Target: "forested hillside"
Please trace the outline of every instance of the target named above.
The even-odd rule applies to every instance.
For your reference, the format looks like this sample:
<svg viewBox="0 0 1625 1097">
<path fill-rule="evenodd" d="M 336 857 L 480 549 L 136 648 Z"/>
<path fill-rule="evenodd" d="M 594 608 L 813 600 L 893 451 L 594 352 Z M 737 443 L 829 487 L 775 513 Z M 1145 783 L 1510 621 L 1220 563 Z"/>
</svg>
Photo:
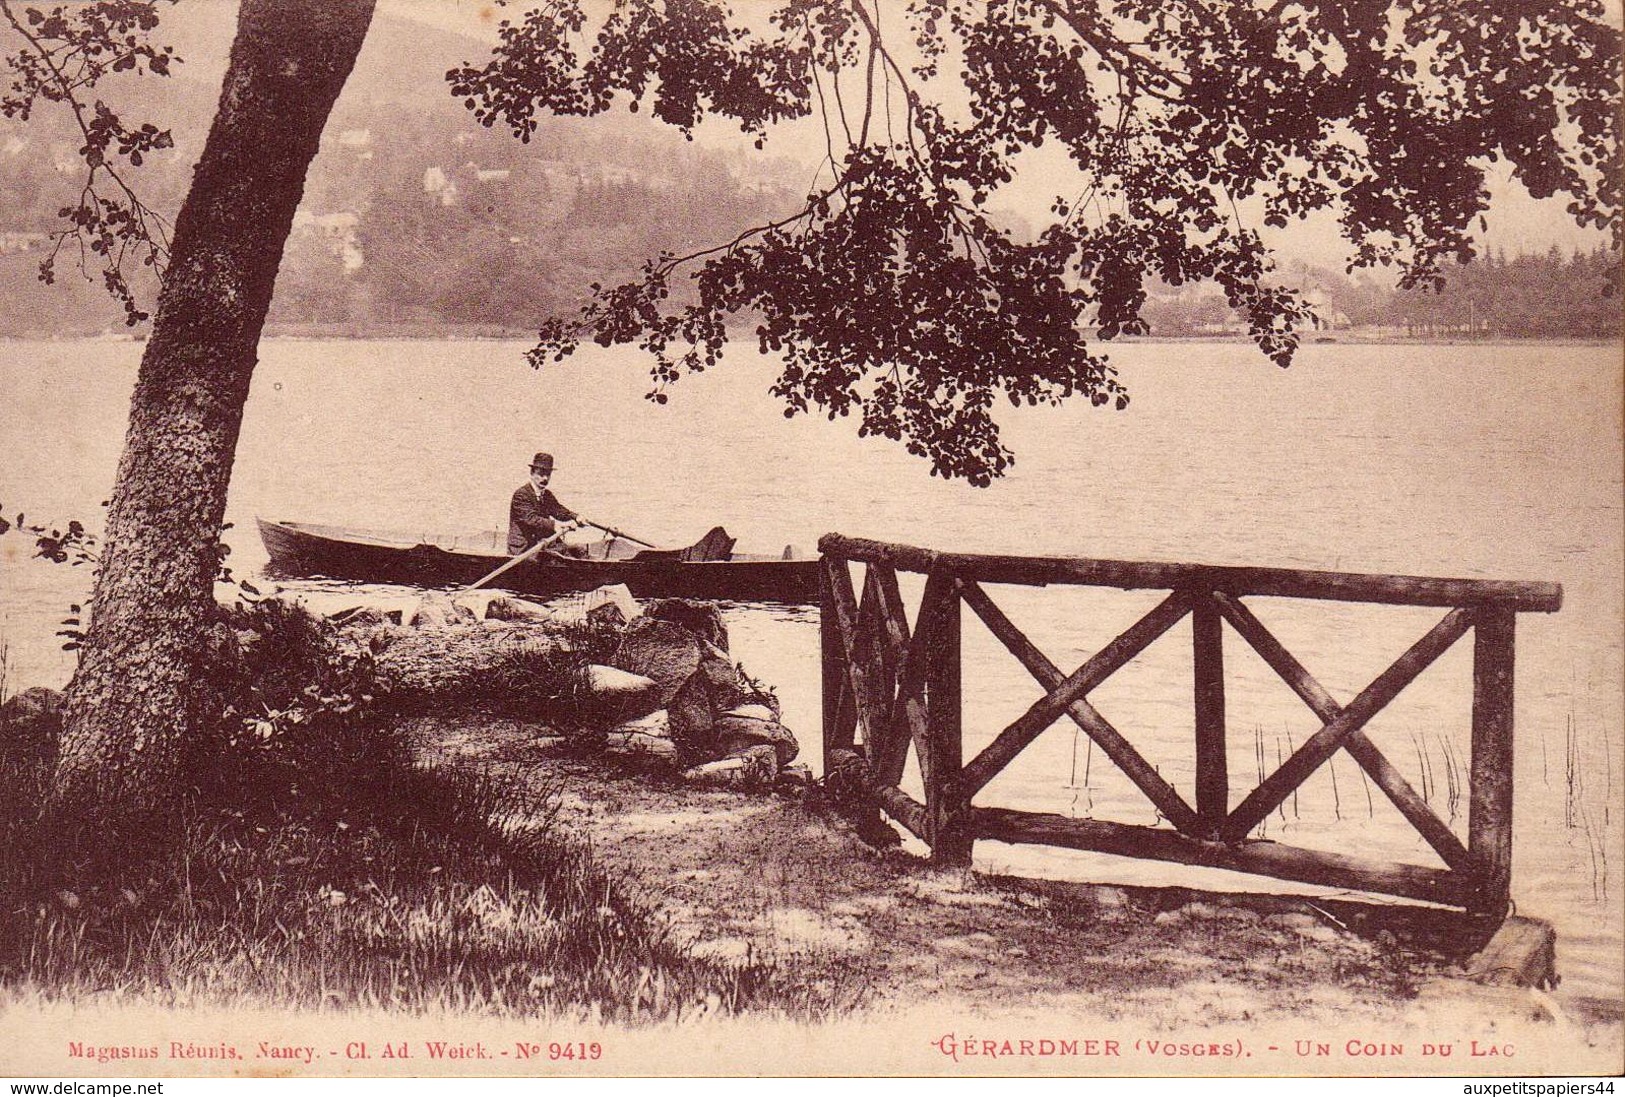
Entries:
<svg viewBox="0 0 1625 1097">
<path fill-rule="evenodd" d="M 271 316 L 271 331 L 357 334 L 533 333 L 547 315 L 574 310 L 595 281 L 613 285 L 659 253 L 712 246 L 798 205 L 813 183 L 813 168 L 795 159 L 685 139 L 641 114 L 546 120 L 529 145 L 478 124 L 444 81 L 449 67 L 485 57 L 486 42 L 381 15 L 326 131 L 282 270 Z M 1616 338 L 1621 330 L 1620 298 L 1603 294 L 1606 254 L 1554 251 L 1539 255 L 1492 256 L 1452 270 L 1443 291 L 1397 291 L 1378 274 L 1301 267 L 1282 275 L 1314 300 L 1326 330 L 1375 329 L 1397 337 Z M 56 211 L 77 196 L 79 139 L 65 118 L 42 115 L 27 123 L 0 122 L 0 338 L 126 332 L 121 308 L 62 255 L 55 286 L 41 286 L 36 274 L 59 224 Z M 120 104 L 172 131 L 175 147 L 149 159 L 134 181 L 150 206 L 170 216 L 180 205 L 217 96 L 231 23 L 182 6 L 162 26 L 184 61 L 166 81 L 148 78 L 109 85 Z M 1154 288 L 1143 311 L 1153 338 L 1244 334 L 1245 327 L 1212 284 Z"/>
<path fill-rule="evenodd" d="M 505 330 L 533 334 L 543 317 L 579 303 L 592 282 L 626 277 L 657 252 L 711 245 L 800 202 L 812 173 L 794 161 L 691 142 L 642 116 L 549 121 L 527 145 L 502 130 L 485 130 L 450 93 L 443 74 L 458 63 L 482 57 L 488 46 L 473 39 L 381 16 L 324 136 L 279 280 L 271 327 L 357 333 Z M 56 210 L 76 198 L 79 141 L 67 121 L 42 114 L 25 125 L 0 119 L 0 286 L 0 337 L 126 331 L 120 307 L 77 272 L 74 252 L 59 256 L 57 286 L 39 285 L 36 272 L 59 225 Z M 184 61 L 169 80 L 128 81 L 109 89 L 132 116 L 148 117 L 173 133 L 176 147 L 150 159 L 132 180 L 150 206 L 171 218 L 184 193 L 218 93 L 225 27 L 184 19 L 180 8 L 163 26 Z"/>
</svg>

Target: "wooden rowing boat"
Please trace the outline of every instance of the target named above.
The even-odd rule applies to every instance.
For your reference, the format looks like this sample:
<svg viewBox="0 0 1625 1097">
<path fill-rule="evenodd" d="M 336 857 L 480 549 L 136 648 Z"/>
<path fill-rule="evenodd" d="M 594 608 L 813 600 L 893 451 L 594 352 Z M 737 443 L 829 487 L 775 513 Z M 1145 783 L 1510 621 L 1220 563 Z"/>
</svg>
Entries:
<svg viewBox="0 0 1625 1097">
<path fill-rule="evenodd" d="M 617 538 L 588 545 L 586 559 L 546 555 L 512 568 L 491 585 L 523 594 L 546 597 L 623 582 L 636 597 L 679 597 L 716 600 L 810 604 L 818 601 L 818 560 L 792 558 L 788 549 L 780 556 L 732 553 L 732 540 L 718 529 L 684 549 L 643 549 Z M 413 537 L 357 529 L 258 519 L 259 530 L 270 557 L 270 574 L 288 577 L 320 577 L 439 588 L 468 586 L 510 559 L 493 533 L 455 537 Z"/>
</svg>

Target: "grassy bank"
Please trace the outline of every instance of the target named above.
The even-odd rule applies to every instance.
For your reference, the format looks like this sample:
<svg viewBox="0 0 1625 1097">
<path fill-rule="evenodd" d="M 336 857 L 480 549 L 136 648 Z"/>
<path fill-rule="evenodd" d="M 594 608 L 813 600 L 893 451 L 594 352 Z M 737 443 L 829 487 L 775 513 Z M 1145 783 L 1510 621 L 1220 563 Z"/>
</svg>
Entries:
<svg viewBox="0 0 1625 1097">
<path fill-rule="evenodd" d="M 205 731 L 182 788 L 161 815 L 132 820 L 108 804 L 57 805 L 47 795 L 51 767 L 10 754 L 0 777 L 0 976 L 13 1000 L 119 1000 L 184 1007 L 226 1005 L 289 1009 L 355 1008 L 591 1017 L 633 1023 L 748 1010 L 795 1016 L 828 1008 L 786 968 L 754 959 L 698 958 L 669 932 L 666 923 L 558 823 L 556 790 L 494 775 L 420 764 L 388 715 L 367 712 L 364 665 L 334 666 L 328 635 L 307 617 L 253 623 L 241 689 L 221 727 Z M 324 703 L 302 708 L 297 699 L 314 680 Z"/>
<path fill-rule="evenodd" d="M 1479 947 L 1455 912 L 1363 903 L 1341 896 L 1209 893 L 1178 886 L 1117 886 L 1025 879 L 935 866 L 905 848 L 871 848 L 817 791 L 786 786 L 767 794 L 692 784 L 654 755 L 617 754 L 522 715 L 445 700 L 452 711 L 372 704 L 366 650 L 338 645 L 329 625 L 272 602 L 235 619 L 238 648 L 215 677 L 233 683 L 222 725 L 202 732 L 185 784 L 162 815 L 136 825 L 107 805 L 54 806 L 46 797 L 49 766 L 14 761 L 0 771 L 0 997 L 37 1047 L 58 1011 L 103 1013 L 115 1034 L 135 1015 L 166 1013 L 153 1032 L 183 1030 L 172 1018 L 257 1010 L 318 1028 L 332 1012 L 433 1022 L 479 1019 L 481 1036 L 537 1017 L 639 1029 L 717 1017 L 789 1023 L 726 1050 L 728 1069 L 786 1069 L 786 1063 L 751 1058 L 784 1046 L 780 1035 L 860 1020 L 937 1018 L 923 1036 L 1000 1017 L 1014 1033 L 1032 1018 L 1060 1018 L 1120 1035 L 1302 1030 L 1400 1040 L 1482 1037 L 1513 1021 L 1604 1059 L 1620 1044 L 1618 1016 L 1572 1011 L 1542 992 L 1480 986 L 1463 978 L 1463 963 Z M 908 1069 L 941 1069 L 938 1059 L 902 1059 Z M 562 687 L 539 677 L 524 684 L 532 693 Z"/>
</svg>

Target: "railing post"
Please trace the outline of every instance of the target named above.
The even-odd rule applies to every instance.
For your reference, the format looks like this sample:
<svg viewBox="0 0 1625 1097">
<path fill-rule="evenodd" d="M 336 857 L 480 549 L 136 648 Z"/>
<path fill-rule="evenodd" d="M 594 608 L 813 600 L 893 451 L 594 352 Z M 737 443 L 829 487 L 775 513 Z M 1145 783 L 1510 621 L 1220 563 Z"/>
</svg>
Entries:
<svg viewBox="0 0 1625 1097">
<path fill-rule="evenodd" d="M 1477 876 L 1470 911 L 1500 919 L 1509 909 L 1512 850 L 1513 781 L 1514 661 L 1515 609 L 1502 606 L 1485 606 L 1478 609 L 1474 633 L 1474 652 L 1469 819 L 1469 849 Z"/>
<path fill-rule="evenodd" d="M 960 791 L 960 775 L 963 768 L 961 670 L 961 600 L 958 581 L 952 581 L 952 588 L 934 615 L 926 682 L 929 763 L 925 765 L 929 836 L 933 860 L 940 864 L 967 865 L 971 862 L 973 837 L 968 828 L 970 823 L 968 799 Z"/>
<path fill-rule="evenodd" d="M 839 750 L 852 750 L 855 742 L 855 705 L 842 703 L 843 697 L 848 695 L 846 658 L 838 627 L 830 570 L 835 567 L 847 567 L 846 561 L 829 556 L 822 558 L 820 573 L 820 618 L 822 701 L 822 733 L 824 773 L 832 772 L 832 752 Z"/>
<path fill-rule="evenodd" d="M 1229 794 L 1227 768 L 1225 701 L 1222 642 L 1222 616 L 1210 592 L 1203 591 L 1193 597 L 1192 615 L 1195 713 L 1196 809 L 1206 838 L 1217 835 L 1229 811 Z"/>
</svg>

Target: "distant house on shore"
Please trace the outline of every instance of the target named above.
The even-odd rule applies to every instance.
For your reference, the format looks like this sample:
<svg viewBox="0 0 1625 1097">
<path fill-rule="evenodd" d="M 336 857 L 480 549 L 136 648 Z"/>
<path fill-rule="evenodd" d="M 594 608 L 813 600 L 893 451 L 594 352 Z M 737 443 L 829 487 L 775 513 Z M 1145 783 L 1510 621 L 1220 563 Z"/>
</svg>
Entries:
<svg viewBox="0 0 1625 1097">
<path fill-rule="evenodd" d="M 348 211 L 319 214 L 300 209 L 295 215 L 293 229 L 294 237 L 321 242 L 337 256 L 345 271 L 356 271 L 364 265 L 364 257 L 357 235 L 360 218 L 356 212 Z"/>
</svg>

